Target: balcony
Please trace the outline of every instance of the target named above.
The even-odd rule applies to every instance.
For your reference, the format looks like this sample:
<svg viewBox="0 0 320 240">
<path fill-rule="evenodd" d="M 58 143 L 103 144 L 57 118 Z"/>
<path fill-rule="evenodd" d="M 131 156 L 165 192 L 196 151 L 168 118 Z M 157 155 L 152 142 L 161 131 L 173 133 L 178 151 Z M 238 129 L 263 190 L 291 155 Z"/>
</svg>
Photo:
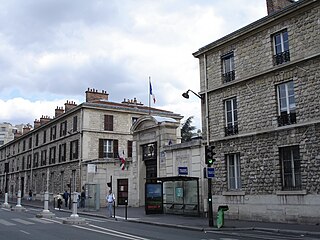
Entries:
<svg viewBox="0 0 320 240">
<path fill-rule="evenodd" d="M 231 81 L 235 79 L 235 71 L 233 70 L 234 71 L 227 72 L 222 74 L 224 84 L 225 83 L 226 83 Z"/>
<path fill-rule="evenodd" d="M 278 118 L 278 125 L 279 127 L 288 125 L 295 124 L 296 122 L 296 113 L 294 112 L 290 112 L 289 114 L 285 113 L 281 113 L 280 117 L 279 115 Z"/>
<path fill-rule="evenodd" d="M 290 54 L 289 50 L 282 52 L 275 55 L 274 56 L 274 65 L 277 65 L 290 61 Z"/>
<path fill-rule="evenodd" d="M 234 125 L 225 127 L 225 136 L 229 136 L 238 134 L 238 125 L 236 124 Z"/>
</svg>

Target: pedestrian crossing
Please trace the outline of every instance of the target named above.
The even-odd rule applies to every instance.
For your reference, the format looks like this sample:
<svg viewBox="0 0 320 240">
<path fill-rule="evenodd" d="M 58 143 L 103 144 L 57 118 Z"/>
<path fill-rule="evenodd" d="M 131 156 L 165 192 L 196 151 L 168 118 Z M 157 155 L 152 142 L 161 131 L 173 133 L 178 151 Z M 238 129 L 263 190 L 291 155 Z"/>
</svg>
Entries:
<svg viewBox="0 0 320 240">
<path fill-rule="evenodd" d="M 19 224 L 28 225 L 33 225 L 37 223 L 46 224 L 51 224 L 54 222 L 45 219 L 41 219 L 34 217 L 32 218 L 13 218 L 8 220 L 2 219 L 0 219 L 0 225 L 9 226 L 14 226 Z"/>
</svg>

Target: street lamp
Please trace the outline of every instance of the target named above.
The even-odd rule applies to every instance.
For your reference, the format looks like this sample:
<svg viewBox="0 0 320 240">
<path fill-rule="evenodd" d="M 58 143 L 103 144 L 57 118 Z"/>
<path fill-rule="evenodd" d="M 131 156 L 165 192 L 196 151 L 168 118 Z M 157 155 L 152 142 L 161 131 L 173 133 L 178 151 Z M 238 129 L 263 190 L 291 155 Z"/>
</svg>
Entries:
<svg viewBox="0 0 320 240">
<path fill-rule="evenodd" d="M 202 99 L 204 98 L 200 95 L 189 89 L 190 90 L 188 90 L 182 94 L 183 97 L 187 99 L 189 99 L 189 91 L 190 91 L 195 94 L 195 95 L 201 99 Z"/>
<path fill-rule="evenodd" d="M 196 95 L 198 97 L 203 100 L 204 96 L 205 98 L 206 116 L 206 126 L 207 144 L 206 149 L 210 147 L 209 142 L 210 141 L 209 134 L 209 121 L 208 123 L 209 116 L 208 112 L 209 108 L 208 107 L 208 102 L 207 93 L 206 91 L 205 95 L 200 95 L 189 89 L 181 95 L 185 98 L 188 99 L 189 99 L 189 91 Z M 209 209 L 208 210 L 209 226 L 212 227 L 213 227 L 213 214 L 212 195 L 212 179 L 210 178 L 208 178 L 208 205 Z"/>
</svg>

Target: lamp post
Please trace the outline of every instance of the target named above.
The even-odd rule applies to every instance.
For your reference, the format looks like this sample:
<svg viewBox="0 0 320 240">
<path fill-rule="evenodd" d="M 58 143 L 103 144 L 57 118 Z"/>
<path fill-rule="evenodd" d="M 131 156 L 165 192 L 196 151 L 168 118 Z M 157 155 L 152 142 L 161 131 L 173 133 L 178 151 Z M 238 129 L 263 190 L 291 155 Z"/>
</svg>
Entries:
<svg viewBox="0 0 320 240">
<path fill-rule="evenodd" d="M 213 227 L 213 213 L 212 196 L 212 179 L 210 178 L 208 178 L 208 209 L 209 227 Z M 206 130 L 207 142 L 206 147 L 209 147 L 209 127 L 208 116 L 209 118 L 208 109 L 208 104 L 207 91 L 205 94 L 205 98 L 206 116 Z M 203 96 L 200 95 L 189 89 L 181 95 L 185 98 L 188 99 L 189 99 L 189 92 L 191 92 L 197 96 L 199 98 L 203 100 Z"/>
</svg>

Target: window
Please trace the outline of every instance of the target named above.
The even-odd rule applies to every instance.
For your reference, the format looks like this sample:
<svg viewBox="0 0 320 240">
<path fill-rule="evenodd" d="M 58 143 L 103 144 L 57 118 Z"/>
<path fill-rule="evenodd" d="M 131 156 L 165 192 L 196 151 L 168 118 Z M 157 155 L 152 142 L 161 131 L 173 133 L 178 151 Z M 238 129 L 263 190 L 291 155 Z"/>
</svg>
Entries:
<svg viewBox="0 0 320 240">
<path fill-rule="evenodd" d="M 238 128 L 237 109 L 237 105 L 236 98 L 231 98 L 233 99 L 226 100 L 225 103 L 225 117 L 226 121 L 225 134 L 226 136 L 238 134 Z"/>
<path fill-rule="evenodd" d="M 32 137 L 30 137 L 29 140 L 29 149 L 33 148 L 32 147 Z"/>
<path fill-rule="evenodd" d="M 128 147 L 127 151 L 128 153 L 128 157 L 132 157 L 132 146 L 133 142 L 132 141 L 128 141 Z"/>
<path fill-rule="evenodd" d="M 72 141 L 70 144 L 70 160 L 77 159 L 78 159 L 78 140 L 74 140 L 76 141 Z"/>
<path fill-rule="evenodd" d="M 56 126 L 54 126 L 50 128 L 50 140 L 55 140 L 56 138 Z"/>
<path fill-rule="evenodd" d="M 76 132 L 77 130 L 77 116 L 74 116 L 73 119 L 73 132 Z"/>
<path fill-rule="evenodd" d="M 23 156 L 22 159 L 22 163 L 21 170 L 25 170 L 25 156 Z"/>
<path fill-rule="evenodd" d="M 56 155 L 56 147 L 51 147 L 49 151 L 49 164 L 54 164 L 55 163 Z"/>
<path fill-rule="evenodd" d="M 31 157 L 32 157 L 30 153 L 27 157 L 27 169 L 30 169 L 31 167 Z"/>
<path fill-rule="evenodd" d="M 23 140 L 23 151 L 27 150 L 26 149 L 26 142 L 27 141 Z"/>
<path fill-rule="evenodd" d="M 138 117 L 132 117 L 132 126 L 138 119 Z"/>
<path fill-rule="evenodd" d="M 290 61 L 289 45 L 288 34 L 287 30 L 275 34 L 273 37 L 274 49 L 275 56 L 274 54 L 274 65 L 278 65 L 283 63 L 286 62 Z"/>
<path fill-rule="evenodd" d="M 38 167 L 39 163 L 39 154 L 37 151 L 35 154 L 34 152 L 33 161 L 33 167 Z"/>
<path fill-rule="evenodd" d="M 230 154 L 226 155 L 227 168 L 228 180 L 228 189 L 231 190 L 237 190 L 241 189 L 241 183 L 240 164 L 240 155 L 238 154 Z"/>
<path fill-rule="evenodd" d="M 65 121 L 61 123 L 60 126 L 60 137 L 65 136 L 67 131 L 67 121 Z"/>
<path fill-rule="evenodd" d="M 229 82 L 235 79 L 234 62 L 234 56 L 233 52 L 231 53 L 230 53 L 221 57 L 222 63 L 222 72 L 223 82 Z"/>
<path fill-rule="evenodd" d="M 295 108 L 296 110 L 294 91 L 294 85 L 293 81 L 289 81 L 291 82 L 284 83 L 277 86 L 278 104 L 278 126 L 281 126 L 288 125 L 296 123 L 296 115 Z"/>
<path fill-rule="evenodd" d="M 103 139 L 99 139 L 99 158 L 117 158 L 119 157 L 118 150 L 118 140 Z"/>
<path fill-rule="evenodd" d="M 113 131 L 113 116 L 111 115 L 104 115 L 104 130 L 111 131 Z"/>
<path fill-rule="evenodd" d="M 36 134 L 35 137 L 35 146 L 38 146 L 39 142 L 39 134 Z"/>
<path fill-rule="evenodd" d="M 47 150 L 42 150 L 41 153 L 41 166 L 45 166 L 47 163 Z"/>
<path fill-rule="evenodd" d="M 289 147 L 284 147 L 279 149 L 280 155 L 281 172 L 282 176 L 282 186 L 283 190 L 300 190 L 301 188 L 301 174 L 300 159 L 299 146 L 291 146 Z"/>
<path fill-rule="evenodd" d="M 46 143 L 46 137 L 47 133 L 46 135 L 47 131 L 45 129 L 43 132 L 43 143 Z"/>
<path fill-rule="evenodd" d="M 65 162 L 66 160 L 66 144 L 64 143 L 65 144 L 60 144 L 59 147 L 59 162 Z"/>
</svg>

